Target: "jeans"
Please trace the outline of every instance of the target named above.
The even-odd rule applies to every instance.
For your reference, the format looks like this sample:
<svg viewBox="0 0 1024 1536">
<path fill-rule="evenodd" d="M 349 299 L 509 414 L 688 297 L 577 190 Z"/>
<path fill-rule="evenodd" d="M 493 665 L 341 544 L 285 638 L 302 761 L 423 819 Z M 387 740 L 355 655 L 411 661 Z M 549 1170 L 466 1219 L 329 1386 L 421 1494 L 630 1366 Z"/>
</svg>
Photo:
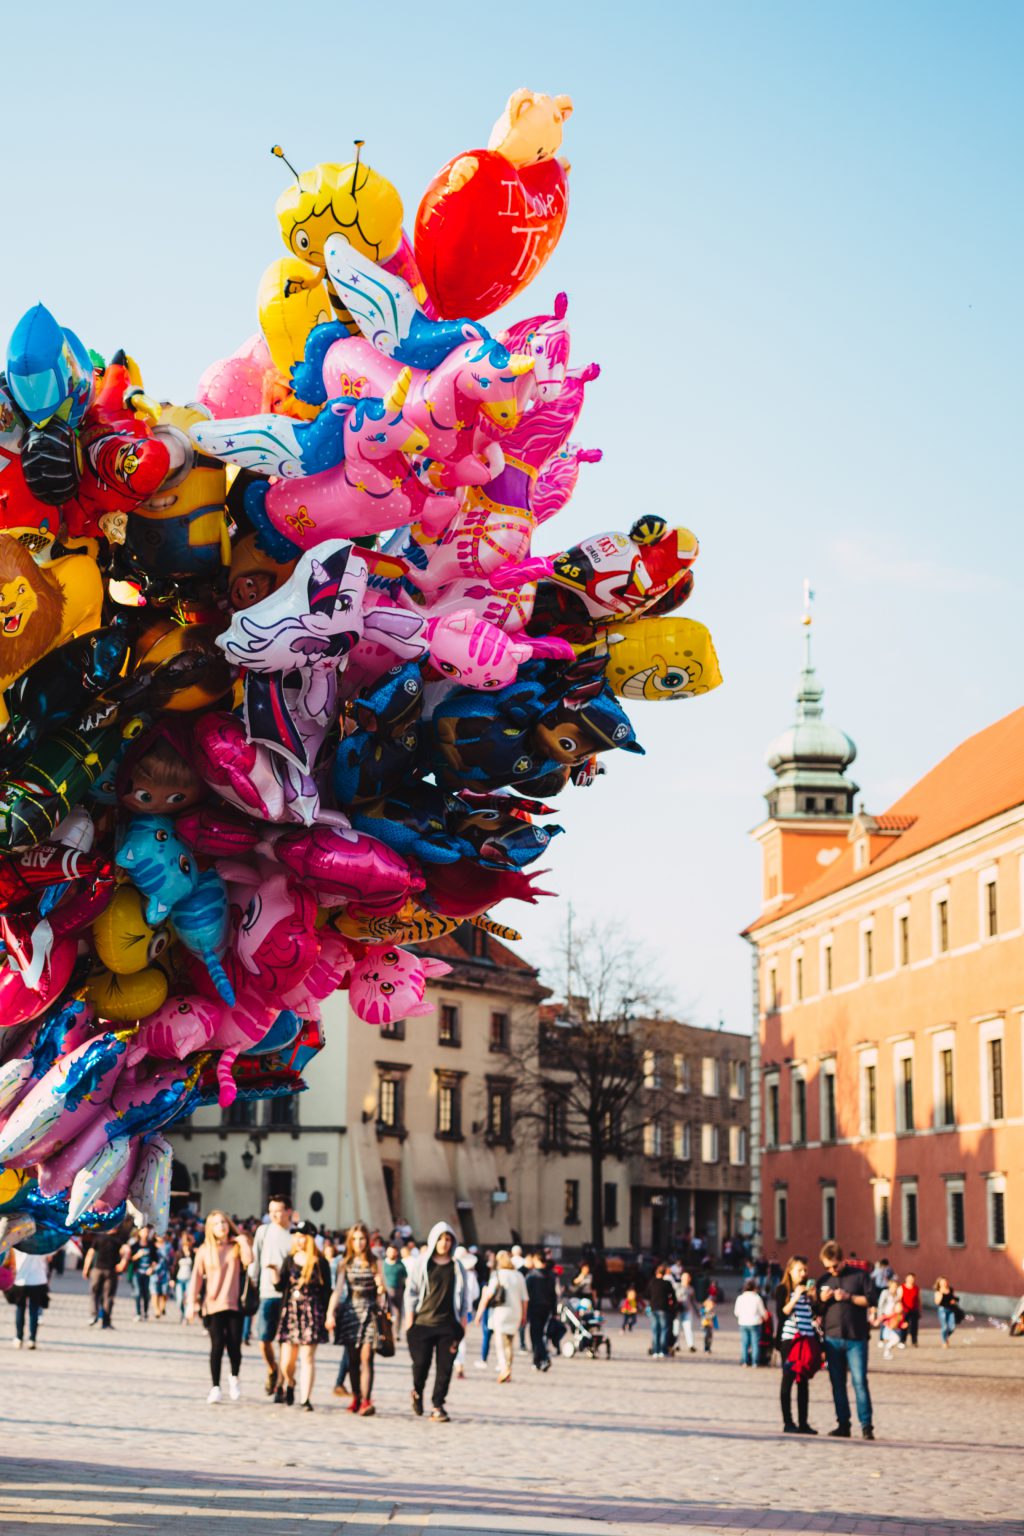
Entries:
<svg viewBox="0 0 1024 1536">
<path fill-rule="evenodd" d="M 336 1382 L 337 1387 L 344 1388 L 352 1366 L 352 1357 L 347 1343 L 342 1343 L 341 1352 Z M 358 1379 L 356 1379 L 353 1388 L 353 1395 L 357 1395 Z M 358 1367 L 356 1367 L 356 1378 L 358 1375 Z"/>
<path fill-rule="evenodd" d="M 133 1282 L 133 1286 L 135 1297 L 136 1317 L 147 1318 L 149 1313 L 150 1293 L 150 1274 L 136 1272 Z"/>
<path fill-rule="evenodd" d="M 652 1336 L 651 1352 L 656 1356 L 662 1356 L 667 1353 L 669 1342 L 669 1315 L 667 1311 L 658 1310 L 651 1313 Z"/>
<path fill-rule="evenodd" d="M 547 1327 L 551 1313 L 549 1309 L 539 1309 L 528 1306 L 527 1323 L 529 1327 L 533 1354 L 533 1364 L 537 1366 L 547 1365 L 549 1361 L 549 1354 L 547 1336 Z"/>
<path fill-rule="evenodd" d="M 432 1362 L 436 1358 L 432 1403 L 435 1409 L 443 1408 L 449 1387 L 455 1359 L 455 1353 L 462 1334 L 461 1329 L 414 1324 L 405 1333 L 413 1365 L 413 1389 L 420 1398 L 424 1393 Z"/>
<path fill-rule="evenodd" d="M 99 1318 L 104 1327 L 110 1327 L 113 1302 L 117 1289 L 119 1276 L 116 1271 L 105 1269 L 93 1269 L 90 1278 L 95 1317 Z"/>
<path fill-rule="evenodd" d="M 937 1308 L 941 1339 L 944 1344 L 951 1338 L 956 1326 L 955 1314 L 952 1308 L 943 1306 Z"/>
<path fill-rule="evenodd" d="M 174 1283 L 174 1291 L 176 1303 L 179 1310 L 181 1321 L 184 1322 L 186 1317 L 187 1295 L 189 1283 L 188 1279 L 176 1279 Z"/>
<path fill-rule="evenodd" d="M 488 1359 L 493 1333 L 490 1323 L 490 1308 L 488 1307 L 482 1316 L 481 1325 L 482 1336 L 481 1345 L 481 1362 L 486 1363 Z"/>
<path fill-rule="evenodd" d="M 806 1378 L 796 1382 L 794 1376 L 788 1367 L 788 1356 L 796 1340 L 788 1340 L 782 1346 L 783 1353 L 782 1376 L 780 1390 L 780 1400 L 784 1424 L 792 1424 L 792 1392 L 795 1381 L 797 1395 L 798 1424 L 803 1427 L 808 1423 L 809 1403 L 809 1382 Z"/>
<path fill-rule="evenodd" d="M 16 1336 L 19 1341 L 24 1339 L 26 1307 L 28 1312 L 29 1332 L 29 1341 L 35 1341 L 37 1333 L 39 1319 L 42 1308 L 39 1301 L 28 1296 L 23 1291 L 17 1296 L 15 1326 Z"/>
<path fill-rule="evenodd" d="M 741 1351 L 741 1364 L 745 1366 L 757 1366 L 759 1325 L 740 1325 Z"/>
<path fill-rule="evenodd" d="M 208 1314 L 205 1319 L 210 1341 L 210 1365 L 212 1385 L 219 1387 L 223 1355 L 226 1347 L 232 1376 L 237 1377 L 240 1371 L 241 1357 L 242 1313 L 236 1310 L 226 1310 Z"/>
<path fill-rule="evenodd" d="M 831 1383 L 838 1424 L 848 1426 L 852 1420 L 847 1387 L 847 1371 L 852 1380 L 856 1401 L 858 1420 L 863 1428 L 872 1425 L 872 1405 L 867 1382 L 868 1342 L 860 1340 L 826 1338 L 824 1342 L 826 1362 Z"/>
</svg>

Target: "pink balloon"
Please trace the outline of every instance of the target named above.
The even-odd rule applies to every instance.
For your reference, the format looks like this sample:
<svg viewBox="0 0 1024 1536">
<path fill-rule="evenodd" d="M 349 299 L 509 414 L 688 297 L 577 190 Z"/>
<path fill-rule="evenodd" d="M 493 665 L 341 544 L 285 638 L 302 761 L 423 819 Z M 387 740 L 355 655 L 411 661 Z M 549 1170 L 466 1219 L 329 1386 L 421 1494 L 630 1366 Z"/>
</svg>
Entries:
<svg viewBox="0 0 1024 1536">
<path fill-rule="evenodd" d="M 342 987 L 355 962 L 355 952 L 340 935 L 328 929 L 319 932 L 320 947 L 317 959 L 301 983 L 281 995 L 282 1008 L 290 1009 L 304 1019 L 318 1020 L 320 1016 L 320 1003 L 335 991 Z"/>
<path fill-rule="evenodd" d="M 265 408 L 266 383 L 275 370 L 265 339 L 257 333 L 250 337 L 230 357 L 218 360 L 207 367 L 199 382 L 195 399 L 208 410 L 215 419 L 258 413 Z"/>
<path fill-rule="evenodd" d="M 159 1009 L 144 1020 L 129 1045 L 129 1064 L 134 1065 L 145 1060 L 147 1056 L 167 1060 L 182 1060 L 189 1054 L 206 1046 L 213 1036 L 220 1022 L 221 1004 L 196 995 L 179 995 L 169 998 Z"/>
<path fill-rule="evenodd" d="M 424 877 L 399 855 L 376 839 L 355 831 L 321 826 L 302 831 L 286 832 L 275 841 L 274 856 L 320 893 L 355 902 L 368 911 L 395 912 L 411 893 L 422 888 Z"/>
<path fill-rule="evenodd" d="M 20 971 L 6 967 L 0 971 L 0 1027 L 9 1028 L 37 1018 L 59 999 L 70 979 L 77 954 L 77 942 L 72 936 L 55 939 L 37 988 L 32 988 L 26 984 Z"/>
<path fill-rule="evenodd" d="M 370 945 L 353 968 L 349 984 L 349 998 L 352 1009 L 358 1017 L 371 1024 L 390 1024 L 394 1019 L 434 1013 L 435 1005 L 424 999 L 426 980 L 449 974 L 452 968 L 445 962 L 416 954 L 395 945 Z"/>
</svg>

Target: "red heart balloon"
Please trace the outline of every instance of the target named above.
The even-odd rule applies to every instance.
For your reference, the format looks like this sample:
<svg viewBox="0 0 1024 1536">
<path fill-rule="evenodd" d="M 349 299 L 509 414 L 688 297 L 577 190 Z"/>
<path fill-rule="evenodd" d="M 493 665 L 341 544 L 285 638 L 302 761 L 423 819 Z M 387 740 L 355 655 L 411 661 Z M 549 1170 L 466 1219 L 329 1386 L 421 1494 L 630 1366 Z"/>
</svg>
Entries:
<svg viewBox="0 0 1024 1536">
<path fill-rule="evenodd" d="M 415 252 L 423 281 L 441 319 L 480 319 L 503 306 L 524 289 L 546 263 L 561 236 L 568 209 L 568 181 L 559 161 L 551 159 L 519 168 L 499 153 L 476 149 L 468 154 L 478 162 L 476 171 L 465 184 L 452 191 L 448 183 L 449 174 L 461 156 L 447 163 L 432 181 L 421 202 L 415 224 Z"/>
</svg>

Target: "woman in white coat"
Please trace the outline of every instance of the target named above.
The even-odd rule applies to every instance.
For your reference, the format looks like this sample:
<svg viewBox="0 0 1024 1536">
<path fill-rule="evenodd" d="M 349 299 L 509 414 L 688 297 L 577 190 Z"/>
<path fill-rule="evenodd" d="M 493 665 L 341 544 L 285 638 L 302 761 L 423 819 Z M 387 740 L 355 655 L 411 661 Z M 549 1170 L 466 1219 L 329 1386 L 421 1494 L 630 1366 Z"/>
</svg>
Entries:
<svg viewBox="0 0 1024 1536">
<path fill-rule="evenodd" d="M 481 1296 L 476 1318 L 477 1325 L 481 1323 L 484 1313 L 490 1308 L 490 1327 L 497 1342 L 499 1362 L 499 1384 L 511 1380 L 515 1337 L 526 1323 L 527 1291 L 524 1276 L 514 1266 L 511 1255 L 506 1249 L 497 1252 L 495 1268 Z"/>
</svg>

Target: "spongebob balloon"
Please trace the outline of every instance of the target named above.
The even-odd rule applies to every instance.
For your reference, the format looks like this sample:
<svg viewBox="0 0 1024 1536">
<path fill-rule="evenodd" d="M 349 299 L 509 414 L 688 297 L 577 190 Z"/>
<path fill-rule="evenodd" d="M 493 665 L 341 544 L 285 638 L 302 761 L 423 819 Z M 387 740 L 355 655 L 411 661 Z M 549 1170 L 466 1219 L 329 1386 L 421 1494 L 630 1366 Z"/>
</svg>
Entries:
<svg viewBox="0 0 1024 1536">
<path fill-rule="evenodd" d="M 618 629 L 604 632 L 601 644 L 607 647 L 606 679 L 616 696 L 630 700 L 655 700 L 698 697 L 719 686 L 722 678 L 711 634 L 704 625 L 692 620 L 668 616 L 639 619 Z"/>
<path fill-rule="evenodd" d="M 262 277 L 258 300 L 261 326 L 276 367 L 287 377 L 293 364 L 302 361 L 307 334 L 323 319 L 337 318 L 354 335 L 358 330 L 337 294 L 326 281 L 325 243 L 331 235 L 342 235 L 360 253 L 381 264 L 393 257 L 402 246 L 402 201 L 392 182 L 360 161 L 361 141 L 357 140 L 357 158 L 348 164 L 322 163 L 296 176 L 295 182 L 277 200 L 276 211 L 283 239 L 290 255 L 271 264 Z M 274 147 L 275 156 L 286 158 L 278 145 Z"/>
</svg>

